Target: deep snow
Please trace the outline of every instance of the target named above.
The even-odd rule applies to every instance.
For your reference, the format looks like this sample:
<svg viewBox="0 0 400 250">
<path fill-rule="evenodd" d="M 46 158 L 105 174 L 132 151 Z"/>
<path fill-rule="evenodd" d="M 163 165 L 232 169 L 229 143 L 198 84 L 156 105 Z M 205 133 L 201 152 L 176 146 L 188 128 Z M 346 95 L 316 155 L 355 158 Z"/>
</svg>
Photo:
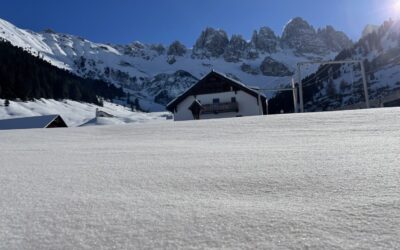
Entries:
<svg viewBox="0 0 400 250">
<path fill-rule="evenodd" d="M 57 114 L 61 115 L 69 127 L 74 127 L 83 125 L 87 126 L 96 125 L 110 125 L 130 123 L 141 123 L 155 121 L 165 121 L 167 116 L 171 116 L 169 112 L 155 112 L 151 113 L 137 112 L 132 112 L 130 109 L 120 105 L 104 101 L 104 106 L 102 107 L 93 104 L 69 100 L 59 101 L 48 99 L 42 99 L 24 102 L 10 101 L 10 105 L 7 107 L 4 106 L 4 100 L 0 99 L 0 119 L 7 119 L 23 117 Z M 95 119 L 95 113 L 96 109 L 101 110 L 113 115 L 113 118 L 101 118 Z"/>
<path fill-rule="evenodd" d="M 400 243 L 400 108 L 286 115 L 186 122 L 171 122 L 83 128 L 12 131 L 0 131 L 0 249 L 101 249 L 206 248 L 341 249 L 399 249 Z"/>
</svg>

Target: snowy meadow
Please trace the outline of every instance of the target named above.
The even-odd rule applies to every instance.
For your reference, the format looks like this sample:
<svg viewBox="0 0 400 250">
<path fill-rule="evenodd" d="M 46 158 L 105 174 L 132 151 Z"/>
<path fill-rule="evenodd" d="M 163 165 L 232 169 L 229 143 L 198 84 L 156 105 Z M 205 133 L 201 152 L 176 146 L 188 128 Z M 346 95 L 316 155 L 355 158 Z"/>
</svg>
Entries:
<svg viewBox="0 0 400 250">
<path fill-rule="evenodd" d="M 60 129 L 0 131 L 0 249 L 177 249 L 225 248 L 230 249 L 308 249 L 400 249 L 400 108 L 268 116 L 188 122 L 168 122 Z"/>
<path fill-rule="evenodd" d="M 132 112 L 129 108 L 109 102 L 105 101 L 103 107 L 88 103 L 70 100 L 58 101 L 50 99 L 42 99 L 31 101 L 21 102 L 23 101 L 10 101 L 10 105 L 6 107 L 4 105 L 5 100 L 0 99 L 0 119 L 8 119 L 26 117 L 59 114 L 63 118 L 69 127 L 100 125 L 112 125 L 132 123 L 144 123 L 156 121 L 165 121 L 169 113 L 167 112 L 155 112 L 151 113 L 137 112 Z M 96 109 L 107 112 L 113 115 L 113 118 L 106 118 L 94 119 L 95 115 Z"/>
</svg>

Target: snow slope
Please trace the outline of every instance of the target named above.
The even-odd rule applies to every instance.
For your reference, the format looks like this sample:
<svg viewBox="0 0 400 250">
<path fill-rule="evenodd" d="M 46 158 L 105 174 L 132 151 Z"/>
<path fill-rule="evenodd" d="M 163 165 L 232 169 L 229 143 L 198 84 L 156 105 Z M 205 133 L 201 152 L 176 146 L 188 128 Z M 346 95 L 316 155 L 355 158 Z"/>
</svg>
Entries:
<svg viewBox="0 0 400 250">
<path fill-rule="evenodd" d="M 69 126 L 75 127 L 83 124 L 90 125 L 110 125 L 130 123 L 156 121 L 164 121 L 169 114 L 168 112 L 143 113 L 141 112 L 131 112 L 128 108 L 108 102 L 104 102 L 104 107 L 100 107 L 96 105 L 69 100 L 61 101 L 42 99 L 34 101 L 20 102 L 10 101 L 10 106 L 6 107 L 3 106 L 4 100 L 0 99 L 0 119 L 5 119 L 21 117 L 56 114 L 60 114 L 67 124 Z M 97 108 L 115 116 L 114 118 L 99 118 L 98 120 L 94 119 L 96 110 Z"/>
<path fill-rule="evenodd" d="M 400 108 L 383 109 L 272 116 L 185 122 L 42 130 L 0 131 L 0 249 L 201 249 L 205 248 L 248 249 L 400 249 L 400 143 Z"/>
</svg>

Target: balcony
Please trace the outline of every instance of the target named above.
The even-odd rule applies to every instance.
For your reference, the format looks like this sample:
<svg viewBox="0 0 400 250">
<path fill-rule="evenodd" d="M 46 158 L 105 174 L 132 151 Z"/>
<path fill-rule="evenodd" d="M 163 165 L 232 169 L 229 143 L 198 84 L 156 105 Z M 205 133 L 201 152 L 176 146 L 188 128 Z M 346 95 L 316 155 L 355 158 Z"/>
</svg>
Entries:
<svg viewBox="0 0 400 250">
<path fill-rule="evenodd" d="M 235 112 L 239 112 L 239 107 L 237 102 L 230 102 L 226 103 L 221 103 L 205 104 L 201 105 L 203 106 L 202 114 L 213 114 L 224 113 Z"/>
</svg>

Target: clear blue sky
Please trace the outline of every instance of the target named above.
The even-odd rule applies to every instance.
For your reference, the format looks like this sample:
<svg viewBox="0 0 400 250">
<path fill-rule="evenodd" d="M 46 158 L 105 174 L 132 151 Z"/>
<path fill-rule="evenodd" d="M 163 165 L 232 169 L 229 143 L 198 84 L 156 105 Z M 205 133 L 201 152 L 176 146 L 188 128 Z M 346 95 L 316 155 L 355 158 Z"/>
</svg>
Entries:
<svg viewBox="0 0 400 250">
<path fill-rule="evenodd" d="M 107 42 L 125 44 L 137 40 L 147 43 L 159 43 L 168 44 L 177 39 L 191 47 L 202 30 L 207 26 L 225 29 L 229 35 L 241 34 L 248 40 L 253 30 L 263 26 L 270 26 L 279 36 L 286 22 L 294 17 L 299 16 L 303 17 L 315 27 L 321 27 L 331 23 L 335 28 L 346 32 L 353 39 L 358 39 L 362 30 L 367 23 L 380 24 L 391 17 L 396 18 L 400 13 L 400 4 L 394 7 L 399 0 L 235 0 L 6 0 L 1 2 L 0 18 L 5 19 L 20 27 L 38 31 L 51 28 L 59 32 L 75 34 L 97 42 Z"/>
</svg>

